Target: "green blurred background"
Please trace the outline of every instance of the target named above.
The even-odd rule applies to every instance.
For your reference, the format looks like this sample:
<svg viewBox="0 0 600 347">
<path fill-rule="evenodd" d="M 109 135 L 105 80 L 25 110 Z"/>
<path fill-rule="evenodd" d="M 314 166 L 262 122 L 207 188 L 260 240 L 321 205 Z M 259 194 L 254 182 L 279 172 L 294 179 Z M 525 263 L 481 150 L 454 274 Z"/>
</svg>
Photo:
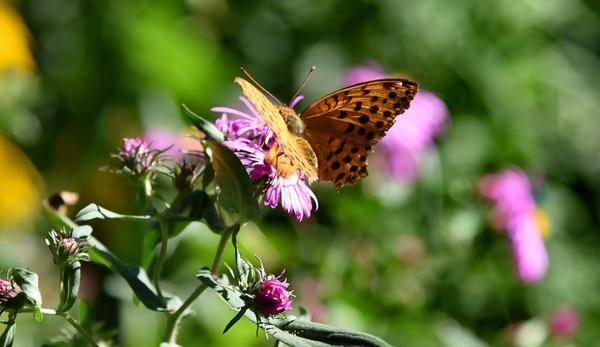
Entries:
<svg viewBox="0 0 600 347">
<path fill-rule="evenodd" d="M 339 191 L 325 184 L 314 187 L 321 206 L 310 221 L 298 224 L 279 211 L 266 211 L 261 222 L 246 227 L 239 236 L 248 254 L 258 254 L 274 273 L 286 267 L 299 304 L 308 307 L 317 321 L 376 334 L 398 346 L 520 346 L 600 346 L 600 161 L 600 4 L 593 0 L 496 0 L 344 1 L 102 0 L 0 1 L 0 186 L 0 267 L 28 266 L 40 274 L 46 307 L 57 301 L 57 277 L 41 238 L 50 227 L 39 207 L 40 198 L 64 189 L 80 193 L 79 208 L 92 201 L 124 214 L 140 212 L 133 189 L 124 178 L 100 170 L 123 137 L 137 136 L 156 128 L 178 133 L 186 127 L 179 104 L 184 103 L 208 118 L 211 106 L 235 104 L 239 91 L 232 82 L 243 64 L 262 84 L 285 101 L 293 94 L 310 65 L 318 66 L 304 93 L 309 101 L 342 86 L 342 77 L 348 67 L 373 59 L 391 73 L 407 74 L 445 101 L 451 116 L 445 132 L 423 161 L 421 178 L 414 183 L 394 186 L 392 199 L 373 193 L 374 179 Z M 550 233 L 545 239 L 550 259 L 549 271 L 541 282 L 527 287 L 515 277 L 507 238 L 490 227 L 488 206 L 475 190 L 478 179 L 484 174 L 512 165 L 519 166 L 533 177 L 537 201 L 550 220 Z M 84 269 L 84 295 L 103 331 L 113 334 L 119 346 L 156 346 L 164 328 L 164 316 L 135 305 L 125 282 L 96 265 Z M 193 306 L 197 313 L 183 323 L 180 342 L 183 346 L 266 346 L 274 343 L 255 336 L 255 328 L 245 321 L 223 336 L 220 331 L 234 314 L 208 292 Z M 218 236 L 195 224 L 174 241 L 166 278 L 168 290 L 183 297 L 194 289 L 194 272 L 211 261 Z M 95 234 L 126 261 L 139 264 L 145 225 L 131 222 L 94 223 Z M 48 318 L 39 324 L 24 316 L 19 321 L 16 346 L 38 346 L 68 331 L 60 320 Z M 553 338 L 547 324 L 553 311 L 568 306 L 580 314 L 580 324 L 573 338 Z"/>
</svg>

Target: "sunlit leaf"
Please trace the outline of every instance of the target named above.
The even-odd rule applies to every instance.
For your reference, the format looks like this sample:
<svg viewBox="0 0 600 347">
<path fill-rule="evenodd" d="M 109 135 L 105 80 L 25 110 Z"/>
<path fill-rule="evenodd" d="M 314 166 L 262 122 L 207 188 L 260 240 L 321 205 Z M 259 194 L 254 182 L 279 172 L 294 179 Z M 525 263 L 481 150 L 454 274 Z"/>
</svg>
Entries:
<svg viewBox="0 0 600 347">
<path fill-rule="evenodd" d="M 221 143 L 225 140 L 223 133 L 211 122 L 198 115 L 192 111 L 184 104 L 182 106 L 186 112 L 189 118 L 192 120 L 193 124 L 207 136 L 207 138 L 215 141 Z"/>
<path fill-rule="evenodd" d="M 81 276 L 81 264 L 78 260 L 72 263 L 64 265 L 61 270 L 60 295 L 60 303 L 57 309 L 57 311 L 65 312 L 71 309 L 76 302 L 79 291 Z"/>
<path fill-rule="evenodd" d="M 259 326 L 269 335 L 290 346 L 297 347 L 346 346 L 383 347 L 390 347 L 390 345 L 381 339 L 365 333 L 346 330 L 308 321 L 291 316 L 281 316 L 258 319 L 252 310 L 246 310 L 243 315 L 256 324 L 258 322 Z M 235 310 L 243 310 L 246 306 L 242 292 L 236 287 L 231 285 L 224 279 L 217 280 L 213 277 L 208 269 L 203 269 L 197 274 L 197 278 L 210 288 L 214 290 Z"/>
<path fill-rule="evenodd" d="M 13 345 L 16 329 L 16 325 L 14 321 L 9 321 L 11 322 L 8 322 L 6 327 L 3 333 L 0 337 L 0 347 L 12 347 Z"/>
<path fill-rule="evenodd" d="M 25 297 L 26 305 L 29 305 L 33 307 L 39 307 L 42 303 L 42 299 L 41 294 L 39 288 L 39 280 L 37 274 L 27 269 L 21 268 L 16 268 L 11 271 L 11 275 L 14 281 L 22 289 L 22 293 Z"/>
<path fill-rule="evenodd" d="M 149 215 L 126 215 L 117 213 L 104 208 L 96 204 L 93 203 L 88 205 L 78 212 L 76 216 L 76 222 L 87 221 L 97 219 L 141 219 L 143 220 L 153 218 Z"/>
<path fill-rule="evenodd" d="M 124 278 L 141 302 L 148 308 L 155 311 L 172 311 L 178 308 L 181 304 L 181 300 L 174 296 L 166 296 L 162 298 L 158 295 L 145 270 L 137 266 L 126 264 L 120 260 L 113 254 L 101 243 L 96 239 L 90 236 L 90 255 L 92 261 L 108 266 Z"/>
</svg>

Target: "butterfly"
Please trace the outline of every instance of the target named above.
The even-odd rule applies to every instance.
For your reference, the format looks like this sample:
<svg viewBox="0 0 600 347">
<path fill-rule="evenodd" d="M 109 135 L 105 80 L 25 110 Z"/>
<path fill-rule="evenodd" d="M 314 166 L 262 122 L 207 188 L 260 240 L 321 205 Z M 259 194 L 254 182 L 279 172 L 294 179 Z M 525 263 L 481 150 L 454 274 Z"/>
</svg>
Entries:
<svg viewBox="0 0 600 347">
<path fill-rule="evenodd" d="M 418 89 L 418 84 L 407 79 L 397 78 L 378 79 L 356 84 L 331 93 L 319 99 L 298 114 L 289 106 L 280 102 L 254 79 L 243 67 L 242 70 L 253 83 L 239 76 L 234 80 L 241 88 L 244 95 L 256 109 L 262 119 L 272 130 L 281 151 L 293 165 L 301 171 L 310 183 L 317 181 L 331 181 L 337 187 L 349 184 L 354 184 L 361 178 L 367 176 L 367 159 L 374 145 L 379 142 L 394 123 L 397 116 L 403 113 L 408 108 Z M 301 85 L 301 90 L 314 68 L 313 67 Z"/>
</svg>

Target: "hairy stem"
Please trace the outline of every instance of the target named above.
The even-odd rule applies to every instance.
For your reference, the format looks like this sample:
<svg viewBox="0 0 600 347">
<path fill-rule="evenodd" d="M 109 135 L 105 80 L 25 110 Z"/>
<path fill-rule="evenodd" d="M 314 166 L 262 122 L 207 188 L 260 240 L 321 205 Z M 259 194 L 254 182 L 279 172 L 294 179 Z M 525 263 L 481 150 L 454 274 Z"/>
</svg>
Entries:
<svg viewBox="0 0 600 347">
<path fill-rule="evenodd" d="M 163 297 L 160 287 L 160 278 L 163 267 L 166 260 L 167 255 L 169 235 L 167 226 L 164 220 L 159 217 L 158 221 L 161 234 L 161 242 L 158 256 L 156 264 L 154 268 L 153 277 L 153 283 L 155 286 L 159 296 Z"/>
<path fill-rule="evenodd" d="M 164 338 L 164 341 L 168 341 L 171 344 L 175 344 L 179 325 L 184 313 L 205 290 L 207 288 L 205 284 L 200 284 L 190 295 L 178 309 L 178 310 L 168 317 L 166 330 Z M 211 273 L 215 276 L 219 274 L 224 250 L 231 235 L 233 229 L 225 229 L 221 235 L 221 237 L 211 268 Z"/>
<path fill-rule="evenodd" d="M 94 347 L 98 347 L 99 346 L 88 333 L 79 323 L 78 321 L 67 313 L 63 312 L 58 314 L 61 316 L 75 328 L 80 334 L 90 345 Z"/>
<path fill-rule="evenodd" d="M 100 346 L 95 342 L 90 334 L 80 325 L 78 321 L 66 312 L 59 312 L 53 309 L 45 308 L 40 308 L 40 312 L 46 315 L 55 316 L 59 316 L 63 318 L 72 326 L 73 326 L 86 341 L 91 346 L 96 347 Z M 34 312 L 34 310 L 26 308 L 18 311 L 22 313 L 26 313 Z"/>
</svg>

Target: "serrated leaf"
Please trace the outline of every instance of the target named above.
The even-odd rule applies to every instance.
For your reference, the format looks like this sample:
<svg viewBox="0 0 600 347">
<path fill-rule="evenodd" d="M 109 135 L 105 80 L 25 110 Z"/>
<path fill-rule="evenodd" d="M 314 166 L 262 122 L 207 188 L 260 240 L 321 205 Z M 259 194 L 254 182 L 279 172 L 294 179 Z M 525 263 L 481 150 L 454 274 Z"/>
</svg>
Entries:
<svg viewBox="0 0 600 347">
<path fill-rule="evenodd" d="M 100 206 L 94 203 L 91 203 L 78 212 L 75 220 L 78 222 L 87 221 L 97 219 L 134 219 L 147 220 L 153 217 L 149 215 L 126 215 L 114 212 Z"/>
<path fill-rule="evenodd" d="M 60 302 L 57 311 L 62 312 L 66 312 L 72 308 L 76 301 L 79 291 L 81 276 L 81 264 L 78 260 L 70 264 L 65 264 L 61 270 L 60 295 Z"/>
<path fill-rule="evenodd" d="M 254 194 L 254 188 L 244 167 L 237 156 L 229 149 L 225 146 L 212 140 L 209 145 L 212 153 L 212 163 L 215 173 L 215 180 L 220 189 L 218 200 L 221 205 L 227 210 L 238 214 L 240 224 L 243 222 L 253 218 L 259 214 L 258 206 Z"/>
<path fill-rule="evenodd" d="M 116 272 L 124 278 L 145 307 L 155 311 L 172 311 L 177 309 L 181 303 L 180 299 L 174 296 L 166 298 L 162 298 L 158 295 L 145 270 L 139 267 L 127 264 L 120 260 L 106 248 L 103 244 L 93 237 L 90 237 L 90 255 L 92 261 L 107 266 Z"/>
<path fill-rule="evenodd" d="M 16 330 L 16 325 L 14 321 L 10 321 L 7 325 L 3 333 L 0 337 L 0 347 L 11 347 L 13 346 L 14 338 Z"/>
<path fill-rule="evenodd" d="M 206 135 L 208 139 L 210 139 L 222 143 L 224 142 L 225 138 L 222 132 L 211 122 L 198 115 L 192 111 L 184 104 L 181 105 L 194 125 Z"/>
</svg>

